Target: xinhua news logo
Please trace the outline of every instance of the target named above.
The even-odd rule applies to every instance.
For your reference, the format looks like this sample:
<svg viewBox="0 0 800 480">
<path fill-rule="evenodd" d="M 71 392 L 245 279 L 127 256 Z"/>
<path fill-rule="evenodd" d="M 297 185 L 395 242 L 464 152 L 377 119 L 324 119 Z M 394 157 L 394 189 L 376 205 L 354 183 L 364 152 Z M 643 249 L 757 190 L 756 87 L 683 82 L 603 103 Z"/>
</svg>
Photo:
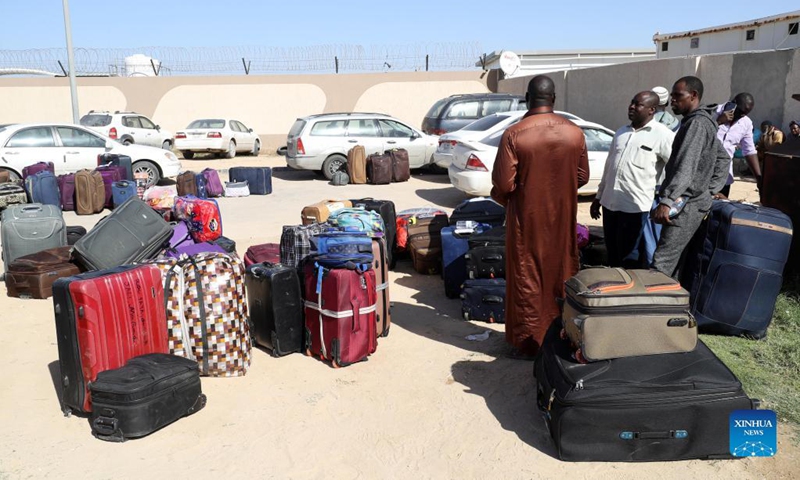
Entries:
<svg viewBox="0 0 800 480">
<path fill-rule="evenodd" d="M 730 453 L 736 457 L 771 457 L 777 453 L 777 418 L 775 412 L 771 410 L 739 410 L 731 413 L 729 418 L 729 442 Z"/>
</svg>

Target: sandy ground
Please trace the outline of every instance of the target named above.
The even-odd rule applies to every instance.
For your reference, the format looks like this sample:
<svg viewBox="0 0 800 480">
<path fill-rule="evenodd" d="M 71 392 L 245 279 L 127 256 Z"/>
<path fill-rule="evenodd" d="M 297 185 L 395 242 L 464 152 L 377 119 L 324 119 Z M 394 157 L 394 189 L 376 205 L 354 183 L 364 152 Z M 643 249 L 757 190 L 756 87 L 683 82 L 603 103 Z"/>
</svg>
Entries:
<svg viewBox="0 0 800 480">
<path fill-rule="evenodd" d="M 2 328 L 0 408 L 0 478 L 337 478 L 491 478 L 495 479 L 612 477 L 620 479 L 719 478 L 796 478 L 800 456 L 785 428 L 781 433 L 779 453 L 775 458 L 732 461 L 695 461 L 645 464 L 601 463 L 572 464 L 557 460 L 544 423 L 536 409 L 531 363 L 504 358 L 502 327 L 460 321 L 460 302 L 445 298 L 440 277 L 415 274 L 406 259 L 392 274 L 393 325 L 390 336 L 380 341 L 378 352 L 366 362 L 336 370 L 317 360 L 298 355 L 275 359 L 258 349 L 250 371 L 244 378 L 204 378 L 202 383 L 209 402 L 205 409 L 146 438 L 117 445 L 93 439 L 86 418 L 62 416 L 54 381 L 60 375 L 51 301 L 9 299 L 0 293 Z M 278 241 L 282 225 L 299 223 L 301 206 L 326 198 L 378 197 L 395 200 L 398 210 L 432 204 L 450 210 L 465 197 L 449 186 L 446 175 L 416 174 L 406 183 L 381 186 L 359 185 L 332 187 L 313 173 L 275 169 L 273 195 L 220 200 L 225 235 L 235 240 L 241 253 L 251 244 Z M 186 168 L 199 170 L 207 166 L 224 169 L 231 165 L 284 165 L 281 157 L 185 161 Z M 736 182 L 733 198 L 756 200 L 752 183 Z M 68 224 L 93 225 L 101 216 L 77 217 L 70 212 L 65 214 Z M 466 341 L 466 335 L 490 330 L 492 335 L 484 342 Z M 580 204 L 580 220 L 588 222 L 588 200 Z"/>
</svg>

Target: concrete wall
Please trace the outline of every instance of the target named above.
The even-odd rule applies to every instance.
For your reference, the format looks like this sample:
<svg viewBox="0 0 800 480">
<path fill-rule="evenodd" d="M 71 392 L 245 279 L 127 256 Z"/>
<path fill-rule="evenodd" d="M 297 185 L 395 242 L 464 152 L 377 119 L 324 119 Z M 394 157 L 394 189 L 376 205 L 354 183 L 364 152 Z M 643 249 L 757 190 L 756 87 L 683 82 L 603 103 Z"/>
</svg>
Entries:
<svg viewBox="0 0 800 480">
<path fill-rule="evenodd" d="M 161 126 L 174 132 L 183 128 L 192 120 L 203 117 L 226 117 L 241 121 L 260 135 L 265 149 L 273 149 L 285 142 L 286 135 L 296 118 L 312 114 L 331 112 L 366 111 L 387 113 L 418 127 L 428 109 L 439 99 L 457 93 L 488 92 L 486 77 L 479 71 L 469 72 L 410 72 L 369 74 L 252 76 L 224 77 L 190 77 L 78 78 L 79 107 L 82 115 L 91 110 L 130 110 L 146 115 Z M 67 78 L 0 78 L 0 123 L 39 122 L 71 122 L 71 103 Z"/>
<path fill-rule="evenodd" d="M 764 120 L 770 120 L 787 132 L 790 120 L 800 121 L 800 102 L 791 99 L 791 94 L 800 93 L 800 49 L 767 52 L 741 53 L 665 59 L 578 70 L 554 72 L 548 74 L 556 83 L 556 109 L 566 110 L 587 120 L 600 123 L 612 129 L 616 129 L 627 123 L 627 107 L 635 93 L 660 85 L 670 89 L 675 80 L 686 75 L 695 75 L 703 80 L 705 89 L 703 103 L 719 103 L 727 101 L 738 92 L 747 91 L 754 95 L 757 104 L 750 116 L 756 126 Z M 506 93 L 524 93 L 531 76 L 498 81 L 498 91 Z"/>
</svg>

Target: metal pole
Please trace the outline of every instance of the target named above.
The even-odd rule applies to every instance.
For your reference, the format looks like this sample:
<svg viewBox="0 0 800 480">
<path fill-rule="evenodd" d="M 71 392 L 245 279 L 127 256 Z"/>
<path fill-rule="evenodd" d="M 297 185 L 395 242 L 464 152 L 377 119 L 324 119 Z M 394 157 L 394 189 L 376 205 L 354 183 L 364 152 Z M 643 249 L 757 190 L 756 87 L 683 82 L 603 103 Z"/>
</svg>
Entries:
<svg viewBox="0 0 800 480">
<path fill-rule="evenodd" d="M 73 51 L 68 0 L 62 0 L 63 8 L 65 29 L 67 49 L 68 59 L 69 77 L 71 100 L 73 121 L 74 125 L 79 123 L 79 112 L 77 91 L 75 75 L 74 55 Z"/>
</svg>

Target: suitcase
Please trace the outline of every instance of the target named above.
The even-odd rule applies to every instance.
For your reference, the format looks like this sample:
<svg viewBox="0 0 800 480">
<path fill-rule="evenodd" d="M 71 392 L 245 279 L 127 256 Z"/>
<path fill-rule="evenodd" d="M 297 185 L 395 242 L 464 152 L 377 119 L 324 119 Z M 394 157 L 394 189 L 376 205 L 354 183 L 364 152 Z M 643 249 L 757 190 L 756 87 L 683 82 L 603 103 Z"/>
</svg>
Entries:
<svg viewBox="0 0 800 480">
<path fill-rule="evenodd" d="M 219 197 L 224 195 L 224 187 L 216 170 L 210 168 L 206 168 L 200 174 L 205 178 L 207 195 L 210 198 L 215 197 Z"/>
<path fill-rule="evenodd" d="M 179 221 L 171 223 L 172 233 L 168 242 L 167 248 L 175 248 L 186 243 L 190 244 L 195 243 L 189 232 L 189 227 L 187 223 L 183 221 Z"/>
<path fill-rule="evenodd" d="M 52 297 L 52 286 L 56 279 L 80 274 L 78 267 L 70 262 L 70 246 L 63 246 L 19 257 L 11 263 L 5 276 L 5 283 L 8 297 L 43 299 Z"/>
<path fill-rule="evenodd" d="M 329 229 L 316 235 L 316 251 L 320 254 L 367 254 L 372 255 L 373 249 L 373 245 L 372 238 L 363 232 L 357 231 L 346 231 Z"/>
<path fill-rule="evenodd" d="M 67 245 L 66 226 L 60 208 L 52 205 L 29 204 L 9 206 L 0 217 L 0 235 L 2 239 L 2 255 L 4 266 L 4 271 L 8 271 L 9 265 L 17 258 L 44 250 Z"/>
<path fill-rule="evenodd" d="M 89 413 L 92 409 L 88 386 L 95 381 L 98 372 L 121 367 L 132 357 L 149 353 L 167 353 L 168 349 L 163 287 L 159 270 L 153 265 L 128 265 L 109 270 L 86 273 L 56 280 L 53 286 L 53 299 L 58 346 L 63 409 L 66 416 L 73 410 Z"/>
<path fill-rule="evenodd" d="M 316 242 L 315 235 L 321 233 L 330 227 L 323 223 L 315 223 L 309 225 L 287 226 L 283 226 L 280 242 L 280 263 L 294 268 L 298 266 L 303 259 L 309 255 L 312 251 L 316 251 Z"/>
<path fill-rule="evenodd" d="M 89 215 L 102 212 L 105 205 L 105 185 L 101 173 L 87 170 L 81 170 L 75 174 L 75 210 L 78 215 Z"/>
<path fill-rule="evenodd" d="M 408 229 L 408 243 L 414 269 L 419 273 L 432 275 L 440 273 L 442 264 L 442 254 L 441 231 L 448 223 L 447 215 L 437 215 L 432 217 L 413 217 L 413 223 L 410 223 Z"/>
<path fill-rule="evenodd" d="M 776 300 L 783 282 L 783 271 L 790 251 L 792 238 L 792 223 L 789 217 L 777 210 L 750 204 L 724 201 L 714 201 L 707 221 L 698 234 L 699 242 L 693 242 L 687 254 L 686 266 L 682 283 L 691 295 L 692 312 L 697 320 L 699 332 L 728 335 L 747 335 L 757 338 L 763 337 L 772 319 Z"/>
<path fill-rule="evenodd" d="M 395 252 L 396 244 L 397 226 L 396 211 L 394 202 L 390 200 L 378 200 L 371 198 L 354 199 L 350 200 L 354 208 L 362 208 L 379 213 L 383 220 L 384 226 L 384 238 L 386 238 L 388 259 L 390 269 L 393 269 L 396 263 Z"/>
<path fill-rule="evenodd" d="M 250 191 L 248 183 L 245 181 L 241 181 L 239 182 L 225 182 L 224 193 L 224 197 L 246 197 L 250 195 Z"/>
<path fill-rule="evenodd" d="M 502 279 L 468 279 L 464 281 L 463 290 L 460 295 L 462 302 L 462 315 L 465 320 L 478 320 L 493 323 L 505 323 L 504 313 L 505 307 L 506 281 Z"/>
<path fill-rule="evenodd" d="M 304 207 L 301 212 L 301 221 L 303 225 L 309 225 L 313 223 L 321 223 L 326 222 L 331 213 L 343 208 L 348 208 L 352 207 L 352 203 L 348 200 L 334 200 L 326 200 Z"/>
<path fill-rule="evenodd" d="M 165 250 L 164 256 L 174 258 L 180 258 L 183 256 L 191 256 L 203 253 L 228 253 L 219 245 L 209 242 L 201 242 L 197 243 L 191 242 L 186 242 L 175 247 L 171 247 Z"/>
<path fill-rule="evenodd" d="M 506 216 L 504 207 L 488 197 L 478 197 L 466 200 L 459 204 L 454 210 L 450 216 L 450 225 L 456 225 L 458 221 L 462 221 L 471 220 L 480 223 L 487 223 L 494 227 L 499 227 L 504 225 Z"/>
<path fill-rule="evenodd" d="M 138 198 L 132 198 L 103 219 L 74 245 L 73 254 L 80 264 L 91 270 L 101 270 L 136 262 L 151 258 L 159 252 L 172 234 L 172 227 L 159 214 Z"/>
<path fill-rule="evenodd" d="M 244 376 L 251 364 L 251 335 L 248 323 L 247 304 L 244 287 L 244 268 L 239 258 L 223 253 L 202 253 L 178 259 L 172 258 L 162 258 L 152 261 L 161 271 L 166 300 L 166 320 L 170 353 L 197 361 L 202 375 L 217 377 Z"/>
<path fill-rule="evenodd" d="M 216 239 L 209 242 L 209 243 L 214 244 L 219 246 L 227 253 L 231 254 L 236 255 L 236 242 L 229 238 L 224 236 L 220 236 L 220 237 Z"/>
<path fill-rule="evenodd" d="M 23 168 L 22 172 L 22 176 L 23 182 L 29 177 L 43 171 L 48 171 L 54 174 L 54 166 L 53 162 L 38 162 Z"/>
<path fill-rule="evenodd" d="M 112 210 L 114 206 L 113 199 L 113 183 L 124 180 L 125 172 L 124 167 L 111 165 L 106 166 L 101 166 L 96 168 L 96 171 L 101 174 L 104 186 L 104 191 L 105 195 L 104 200 L 104 207 Z"/>
<path fill-rule="evenodd" d="M 87 231 L 84 227 L 80 226 L 67 226 L 66 228 L 67 244 L 70 246 L 74 245 L 79 239 L 86 235 Z"/>
<path fill-rule="evenodd" d="M 392 182 L 404 182 L 410 180 L 410 167 L 408 151 L 402 148 L 400 149 L 394 149 L 385 151 L 385 154 L 390 155 L 392 168 Z"/>
<path fill-rule="evenodd" d="M 97 167 L 108 165 L 115 166 L 119 166 L 124 169 L 123 176 L 123 180 L 133 181 L 135 182 L 132 166 L 132 160 L 130 156 L 120 154 L 104 153 L 98 155 L 97 162 Z"/>
<path fill-rule="evenodd" d="M 197 193 L 197 197 L 203 199 L 209 198 L 208 197 L 206 182 L 206 178 L 201 174 L 195 174 L 195 181 Z"/>
<path fill-rule="evenodd" d="M 126 180 L 121 180 L 123 181 L 114 182 L 112 186 L 112 199 L 113 207 L 117 208 L 130 198 L 137 197 L 136 183 L 134 182 Z"/>
<path fill-rule="evenodd" d="M 176 183 L 178 196 L 189 196 L 189 195 L 197 197 L 198 195 L 197 189 L 196 174 L 191 171 L 187 171 L 179 174 L 176 178 Z"/>
<path fill-rule="evenodd" d="M 342 367 L 364 360 L 377 349 L 376 327 L 376 279 L 374 270 L 370 268 L 364 271 L 358 269 L 336 268 L 329 269 L 322 266 L 317 266 L 312 262 L 306 262 L 304 269 L 305 293 L 305 346 L 307 355 L 314 355 L 331 362 L 334 368 Z"/>
<path fill-rule="evenodd" d="M 457 226 L 449 226 L 442 228 L 441 234 L 442 242 L 442 274 L 444 282 L 445 295 L 449 298 L 459 298 L 464 281 L 468 278 L 466 266 L 466 255 L 468 251 L 468 240 L 471 236 L 489 229 L 491 227 L 487 224 L 479 224 L 470 231 L 456 233 Z"/>
<path fill-rule="evenodd" d="M 371 184 L 389 184 L 392 179 L 392 159 L 390 155 L 384 154 L 373 154 L 368 157 L 367 164 L 367 175 Z"/>
<path fill-rule="evenodd" d="M 301 289 L 297 269 L 277 263 L 256 263 L 247 268 L 245 281 L 253 339 L 256 344 L 270 350 L 274 358 L 303 350 L 305 341 L 304 332 L 303 301 L 301 297 Z"/>
<path fill-rule="evenodd" d="M 0 184 L 10 182 L 11 178 L 10 173 L 10 171 L 5 169 L 0 169 Z"/>
<path fill-rule="evenodd" d="M 367 161 L 365 147 L 361 145 L 356 145 L 347 152 L 347 173 L 350 183 L 357 184 L 367 184 Z"/>
<path fill-rule="evenodd" d="M 373 268 L 376 278 L 376 335 L 380 337 L 384 337 L 388 336 L 391 324 L 391 310 L 390 285 L 388 255 L 389 250 L 387 246 L 386 239 L 381 237 L 371 238 L 372 242 Z"/>
<path fill-rule="evenodd" d="M 560 459 L 564 461 L 623 461 L 632 462 L 730 458 L 729 431 L 730 414 L 735 411 L 754 409 L 759 402 L 749 399 L 735 375 L 700 341 L 693 352 L 622 358 L 581 365 L 572 359 L 569 343 L 559 338 L 559 325 L 555 322 L 547 334 L 533 370 L 537 381 L 537 402 L 546 419 Z"/>
<path fill-rule="evenodd" d="M 465 257 L 467 277 L 472 279 L 483 278 L 505 278 L 505 227 L 497 227 L 472 236 L 468 241 L 469 250 Z"/>
<path fill-rule="evenodd" d="M 16 183 L 10 182 L 8 183 L 0 183 L 0 209 L 5 208 L 11 205 L 27 203 L 27 195 L 23 187 Z"/>
<path fill-rule="evenodd" d="M 205 407 L 206 397 L 202 392 L 200 378 L 196 362 L 172 355 L 156 353 L 136 357 L 128 361 L 124 367 L 100 372 L 90 388 L 94 406 L 90 420 L 93 435 L 99 439 L 114 442 L 123 442 L 128 439 L 143 437 L 185 416 L 190 415 Z"/>
<path fill-rule="evenodd" d="M 265 244 L 255 245 L 248 248 L 244 257 L 245 268 L 258 263 L 272 263 L 274 264 L 281 263 L 280 244 L 269 243 Z"/>
<path fill-rule="evenodd" d="M 577 351 L 576 358 L 581 361 L 594 361 L 617 358 L 693 351 L 697 342 L 697 324 L 689 312 L 689 295 L 678 282 L 657 270 L 627 270 L 620 268 L 589 268 L 581 271 L 566 281 L 566 296 L 562 318 L 565 332 Z"/>
<path fill-rule="evenodd" d="M 190 234 L 195 242 L 207 242 L 215 240 L 222 236 L 222 230 L 221 213 L 216 200 L 210 199 L 200 199 L 196 197 L 191 196 L 187 197 L 176 197 L 173 210 L 174 216 L 178 219 L 187 223 Z"/>
<path fill-rule="evenodd" d="M 247 182 L 251 194 L 256 195 L 266 195 L 272 193 L 272 172 L 270 167 L 231 167 L 229 170 L 229 182 Z"/>
<path fill-rule="evenodd" d="M 65 174 L 57 177 L 59 193 L 60 193 L 60 204 L 62 211 L 75 211 L 75 174 Z"/>
<path fill-rule="evenodd" d="M 54 174 L 45 170 L 27 177 L 25 181 L 25 187 L 28 193 L 30 203 L 35 203 L 47 205 L 53 205 L 61 209 L 61 198 L 58 186 L 58 181 Z"/>
</svg>

